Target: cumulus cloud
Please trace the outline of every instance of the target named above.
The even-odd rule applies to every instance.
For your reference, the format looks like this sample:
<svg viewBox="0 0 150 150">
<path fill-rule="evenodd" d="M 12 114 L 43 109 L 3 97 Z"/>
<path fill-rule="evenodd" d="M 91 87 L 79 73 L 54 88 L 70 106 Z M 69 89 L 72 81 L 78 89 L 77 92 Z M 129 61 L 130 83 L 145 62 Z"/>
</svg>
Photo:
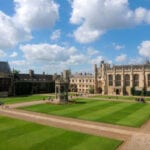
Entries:
<svg viewBox="0 0 150 150">
<path fill-rule="evenodd" d="M 50 38 L 50 39 L 54 41 L 54 40 L 58 40 L 60 38 L 61 34 L 61 30 L 57 29 L 59 30 L 55 30 L 52 34 Z"/>
<path fill-rule="evenodd" d="M 142 57 L 135 57 L 137 58 L 132 58 L 129 60 L 129 64 L 140 64 L 145 63 L 145 59 Z"/>
<path fill-rule="evenodd" d="M 58 4 L 57 4 L 52 0 L 18 0 L 14 0 L 15 4 L 15 9 L 16 13 L 14 16 L 15 21 L 20 23 L 21 24 L 25 27 L 27 27 L 30 29 L 47 28 L 52 27 L 58 18 L 59 16 L 58 8 L 59 8 Z"/>
<path fill-rule="evenodd" d="M 134 10 L 131 10 L 129 6 L 128 0 L 91 0 L 93 1 L 85 0 L 72 0 L 71 5 L 72 7 L 72 11 L 71 15 L 70 22 L 79 26 L 75 32 L 74 33 L 75 39 L 80 42 L 82 43 L 86 43 L 94 41 L 108 30 L 113 29 L 123 28 L 137 25 L 143 23 L 150 23 L 150 10 L 141 7 Z"/>
<path fill-rule="evenodd" d="M 1 50 L 0 51 L 0 58 L 7 56 L 6 55 L 6 53 Z"/>
<path fill-rule="evenodd" d="M 11 64 L 12 65 L 23 67 L 24 66 L 25 67 L 30 64 L 28 63 L 30 62 L 28 62 L 24 60 L 14 60 L 16 61 L 12 61 Z"/>
<path fill-rule="evenodd" d="M 18 55 L 18 53 L 17 52 L 13 52 L 10 56 L 12 58 L 19 56 Z"/>
<path fill-rule="evenodd" d="M 113 42 L 113 46 L 115 50 L 120 50 L 125 48 L 125 46 L 123 45 L 118 44 L 114 43 Z"/>
<path fill-rule="evenodd" d="M 88 25 L 84 24 L 78 28 L 74 33 L 74 35 L 77 41 L 81 43 L 87 43 L 95 41 L 97 38 L 103 34 L 104 34 L 105 31 L 94 29 L 89 28 Z"/>
<path fill-rule="evenodd" d="M 115 60 L 115 61 L 119 63 L 124 62 L 127 60 L 127 55 L 126 54 L 122 54 L 118 56 L 117 56 Z"/>
<path fill-rule="evenodd" d="M 99 52 L 99 51 L 92 48 L 88 48 L 87 51 L 88 55 L 92 56 L 98 54 Z"/>
<path fill-rule="evenodd" d="M 15 46 L 20 42 L 28 41 L 32 39 L 32 30 L 37 29 L 45 28 L 49 28 L 52 27 L 58 18 L 59 17 L 58 10 L 59 6 L 52 0 L 14 0 L 15 9 L 15 13 L 11 16 L 6 15 L 4 12 L 0 11 L 0 49 L 7 49 L 11 48 Z"/>
<path fill-rule="evenodd" d="M 99 64 L 103 59 L 104 61 L 104 57 L 102 56 L 98 56 L 90 61 L 92 62 L 90 63 L 95 64 Z"/>
<path fill-rule="evenodd" d="M 148 41 L 143 41 L 138 47 L 139 53 L 140 55 L 146 57 L 150 57 L 150 41 L 146 40 Z"/>
<path fill-rule="evenodd" d="M 10 48 L 14 46 L 20 41 L 26 41 L 31 39 L 32 38 L 29 31 L 27 30 L 26 30 L 14 22 L 11 17 L 7 16 L 7 15 L 0 11 L 0 36 L 1 34 L 0 39 L 0 48 L 2 49 L 6 49 Z"/>
<path fill-rule="evenodd" d="M 49 67 L 50 70 L 54 70 L 54 67 L 59 68 L 62 70 L 62 68 L 69 68 L 73 66 L 80 65 L 78 66 L 87 65 L 92 65 L 95 63 L 100 63 L 100 62 L 103 58 L 103 57 L 98 55 L 95 57 L 96 54 L 98 54 L 98 51 L 92 48 L 88 48 L 88 50 L 82 51 L 80 51 L 74 47 L 64 46 L 57 45 L 55 44 L 42 43 L 40 44 L 31 44 L 21 45 L 20 48 L 22 50 L 24 58 L 25 58 L 26 62 L 27 62 L 33 65 L 34 64 L 35 64 L 39 67 L 38 70 L 42 70 L 43 67 L 47 66 L 45 69 Z M 39 66 L 37 65 L 40 64 Z"/>
<path fill-rule="evenodd" d="M 20 46 L 20 48 L 23 52 L 26 59 L 29 60 L 30 60 L 31 57 L 33 59 L 31 60 L 38 61 L 48 61 L 53 63 L 54 62 L 64 62 L 68 61 L 71 57 L 72 56 L 74 56 L 77 50 L 75 49 L 77 48 L 72 47 L 68 48 L 59 46 L 54 44 L 54 45 L 49 44 L 45 43 L 46 44 L 29 44 Z"/>
</svg>

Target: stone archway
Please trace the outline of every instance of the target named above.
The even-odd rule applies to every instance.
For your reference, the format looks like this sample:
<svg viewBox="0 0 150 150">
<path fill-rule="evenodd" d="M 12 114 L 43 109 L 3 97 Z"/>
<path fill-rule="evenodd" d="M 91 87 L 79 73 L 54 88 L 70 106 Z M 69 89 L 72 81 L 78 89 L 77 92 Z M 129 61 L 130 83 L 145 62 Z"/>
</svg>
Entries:
<svg viewBox="0 0 150 150">
<path fill-rule="evenodd" d="M 120 91 L 121 93 L 120 89 L 116 89 L 115 92 L 116 90 L 116 95 L 120 95 Z"/>
<path fill-rule="evenodd" d="M 98 86 L 97 93 L 101 94 L 102 93 L 102 89 L 103 88 L 99 87 Z"/>
</svg>

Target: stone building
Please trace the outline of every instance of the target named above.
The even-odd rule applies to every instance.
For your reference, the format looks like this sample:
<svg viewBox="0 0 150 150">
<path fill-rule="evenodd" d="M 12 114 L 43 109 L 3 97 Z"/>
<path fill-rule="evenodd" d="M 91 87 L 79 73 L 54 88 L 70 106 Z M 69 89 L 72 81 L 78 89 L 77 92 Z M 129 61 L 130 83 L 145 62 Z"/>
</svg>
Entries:
<svg viewBox="0 0 150 150">
<path fill-rule="evenodd" d="M 44 73 L 42 74 L 35 74 L 33 70 L 29 70 L 29 73 L 25 73 L 25 74 L 17 72 L 17 71 L 12 72 L 8 63 L 9 62 L 0 62 L 0 97 L 4 97 L 16 95 L 22 95 L 38 93 L 50 93 L 55 92 L 55 80 L 58 78 L 60 78 L 60 75 L 54 74 L 56 75 L 48 75 Z"/>
<path fill-rule="evenodd" d="M 12 81 L 12 77 L 11 70 L 9 66 L 8 62 L 0 62 L 0 97 L 4 97 L 10 95 L 12 91 L 12 85 L 13 85 Z"/>
<path fill-rule="evenodd" d="M 55 91 L 54 78 L 57 78 L 58 76 L 59 75 L 52 76 L 54 75 L 46 75 L 43 71 L 43 74 L 35 74 L 33 70 L 29 70 L 29 73 L 24 74 L 20 73 L 16 74 L 13 74 L 13 95 L 31 94 L 40 93 L 46 93 L 53 92 Z"/>
<path fill-rule="evenodd" d="M 89 89 L 92 88 L 94 89 L 94 82 L 95 84 L 94 80 L 94 76 L 92 74 L 86 73 L 77 73 L 73 75 L 70 77 L 70 91 L 73 92 L 85 93 L 89 93 Z"/>
<path fill-rule="evenodd" d="M 116 95 L 130 95 L 134 94 L 139 95 L 143 93 L 144 94 L 149 95 L 150 91 L 150 63 L 148 62 L 144 63 L 146 64 L 134 65 L 116 65 L 112 66 L 109 64 L 102 61 L 99 67 L 98 68 L 96 64 L 95 67 L 94 74 L 95 81 L 94 85 L 95 89 L 95 93 L 98 93 L 98 89 L 101 89 L 101 94 Z"/>
</svg>

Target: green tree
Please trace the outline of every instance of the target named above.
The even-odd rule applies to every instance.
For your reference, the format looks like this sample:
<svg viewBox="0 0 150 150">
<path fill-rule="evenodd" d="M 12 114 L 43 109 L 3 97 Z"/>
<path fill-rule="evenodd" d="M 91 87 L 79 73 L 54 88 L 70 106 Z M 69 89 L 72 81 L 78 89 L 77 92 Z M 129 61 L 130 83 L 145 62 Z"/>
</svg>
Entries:
<svg viewBox="0 0 150 150">
<path fill-rule="evenodd" d="M 20 71 L 15 69 L 13 69 L 12 73 L 17 75 L 18 73 L 19 75 Z"/>
</svg>

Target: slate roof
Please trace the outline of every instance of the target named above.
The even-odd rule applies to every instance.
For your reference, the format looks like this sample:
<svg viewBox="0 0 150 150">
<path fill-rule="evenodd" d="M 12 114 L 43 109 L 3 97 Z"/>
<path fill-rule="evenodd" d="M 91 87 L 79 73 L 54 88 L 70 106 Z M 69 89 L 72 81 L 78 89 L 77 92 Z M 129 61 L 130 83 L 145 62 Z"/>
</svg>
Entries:
<svg viewBox="0 0 150 150">
<path fill-rule="evenodd" d="M 27 80 L 32 81 L 30 80 L 37 81 L 52 81 L 52 77 L 54 76 L 50 75 L 46 75 L 38 74 L 34 74 L 32 77 L 28 74 L 18 74 L 17 76 L 17 80 Z"/>
<path fill-rule="evenodd" d="M 8 62 L 0 62 L 0 73 L 4 73 L 9 74 L 11 73 L 11 70 L 9 65 Z"/>
</svg>

